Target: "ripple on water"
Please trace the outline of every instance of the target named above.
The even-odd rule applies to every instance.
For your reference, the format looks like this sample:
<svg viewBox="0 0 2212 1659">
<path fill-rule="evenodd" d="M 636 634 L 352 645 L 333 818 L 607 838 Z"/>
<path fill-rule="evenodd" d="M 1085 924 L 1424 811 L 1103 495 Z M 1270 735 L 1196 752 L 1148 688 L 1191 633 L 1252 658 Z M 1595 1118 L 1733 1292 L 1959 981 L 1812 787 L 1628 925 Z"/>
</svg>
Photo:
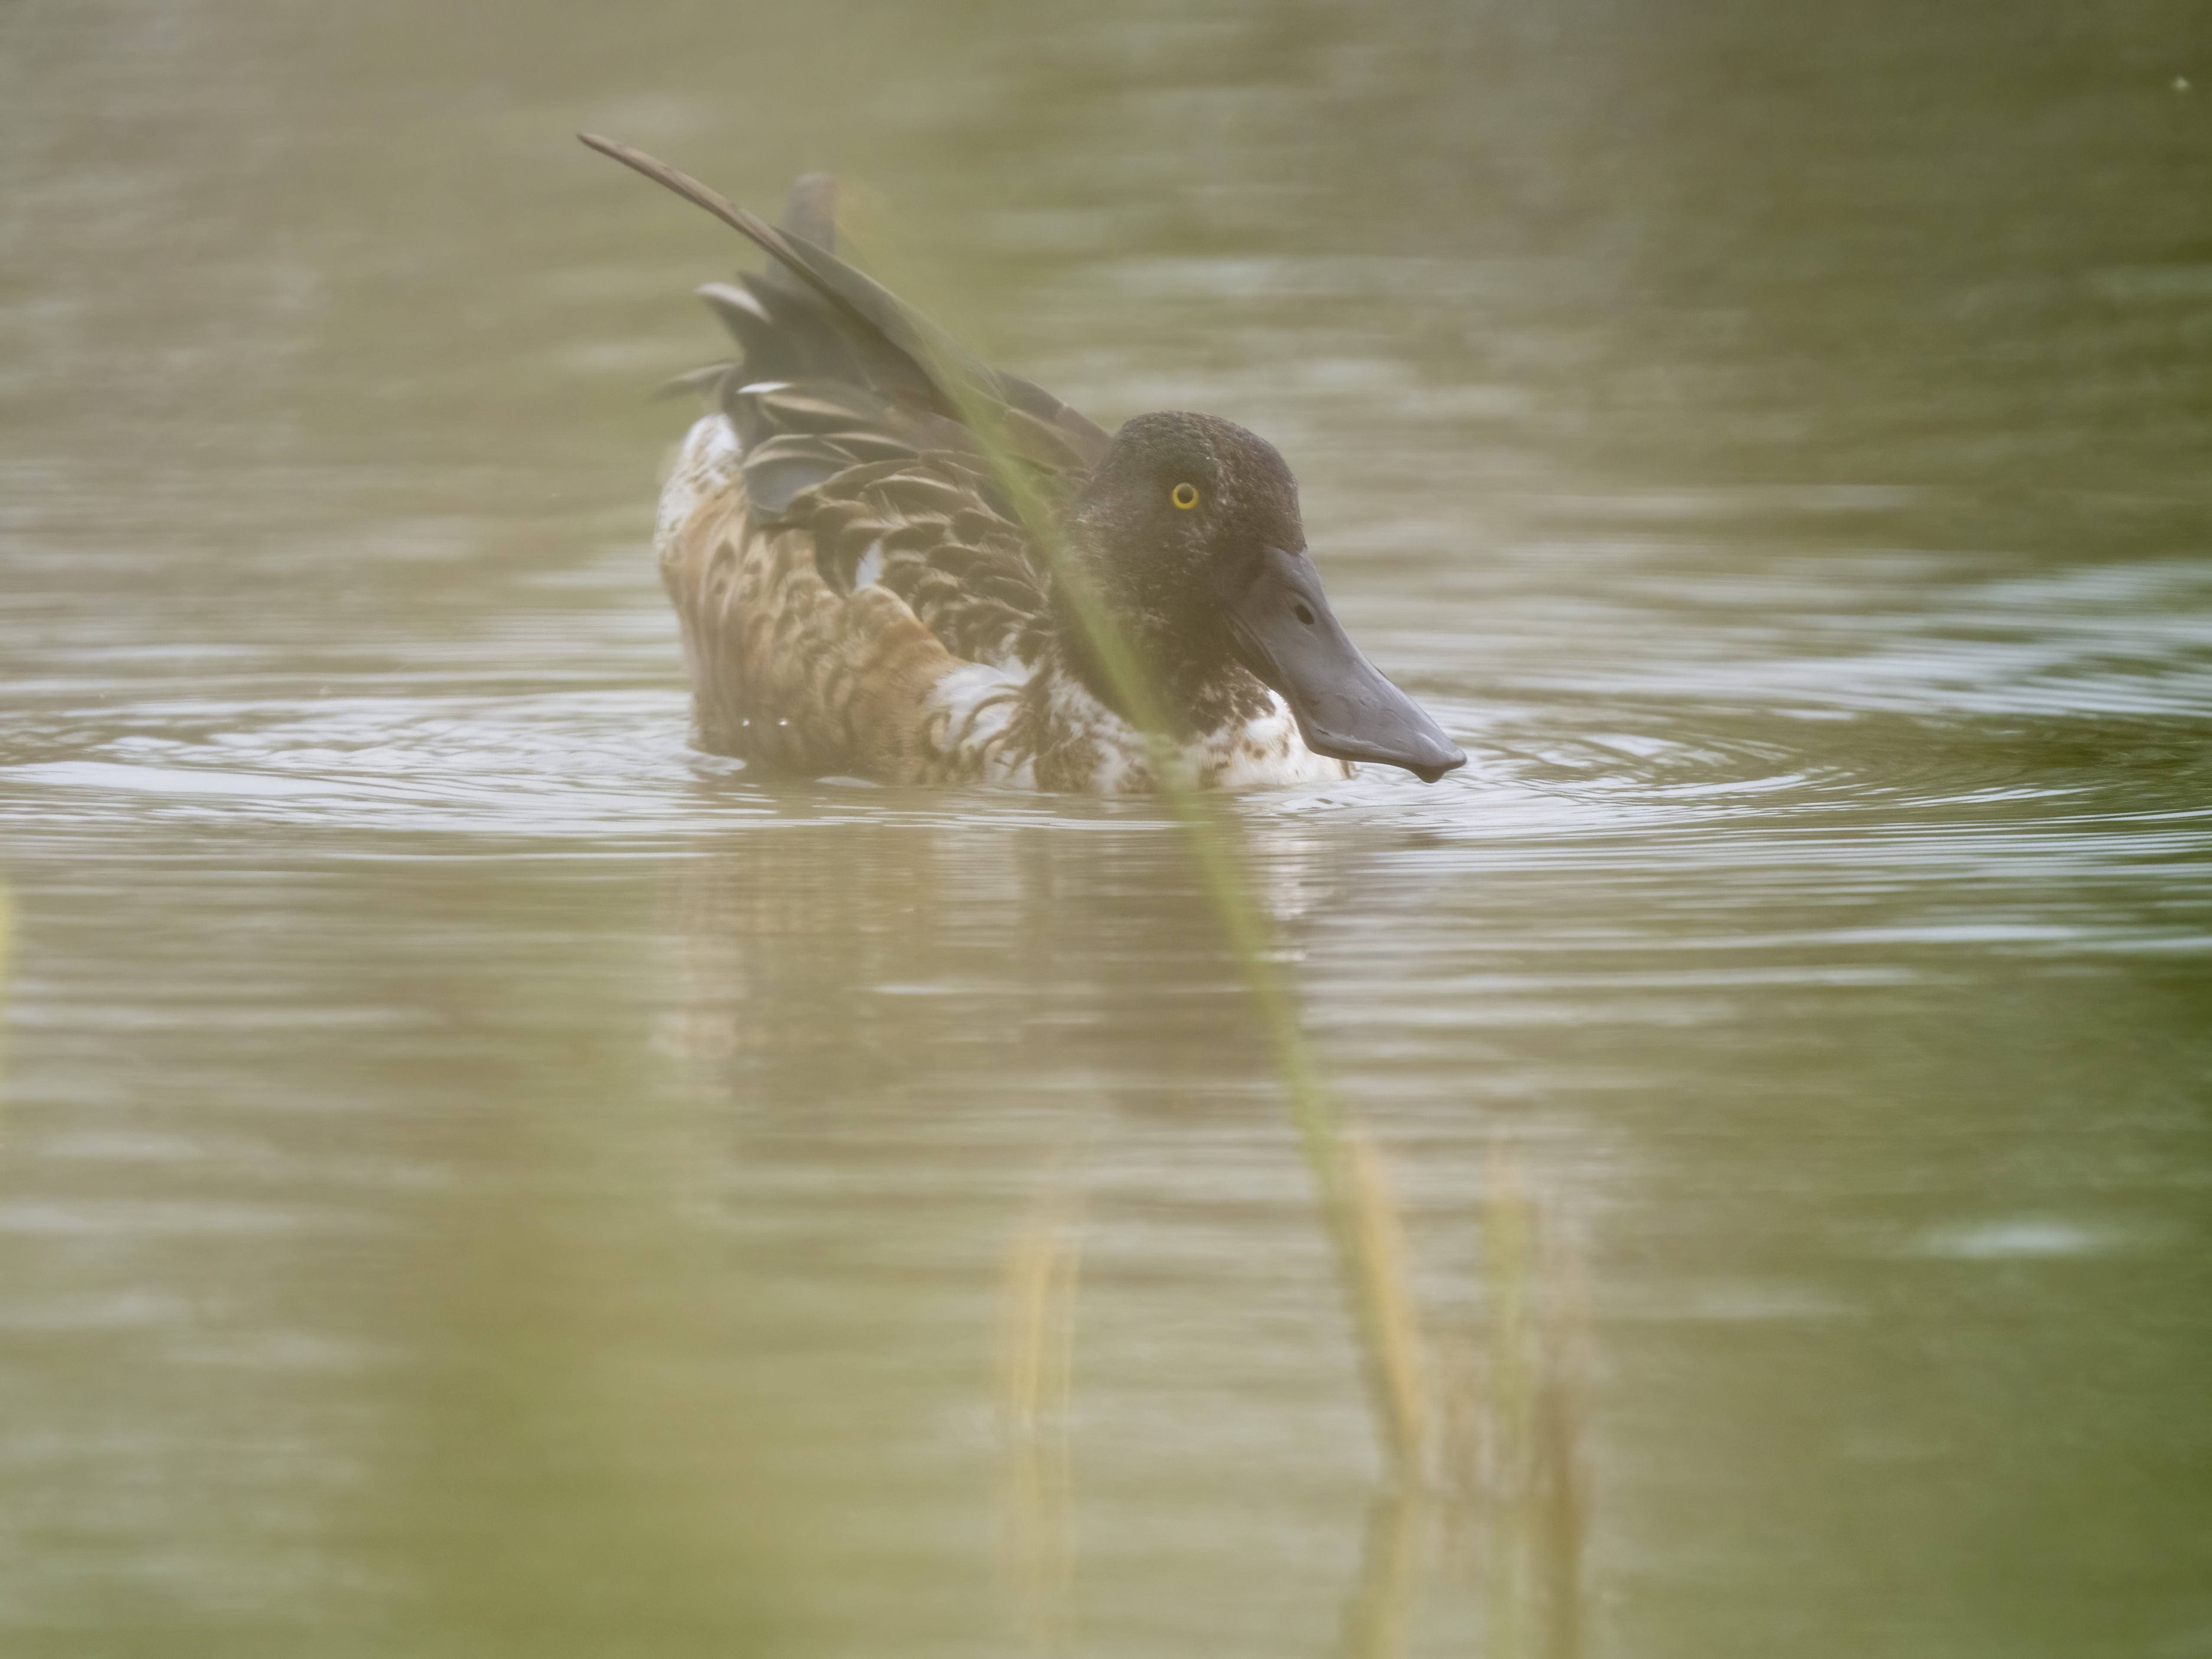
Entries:
<svg viewBox="0 0 2212 1659">
<path fill-rule="evenodd" d="M 1320 816 L 1420 835 L 1516 860 L 1613 863 L 1655 836 L 1681 856 L 1705 836 L 1731 860 L 1931 857 L 1942 868 L 1993 844 L 2077 860 L 2198 851 L 2212 787 L 2212 744 L 2191 720 L 1916 718 L 1685 710 L 1650 702 L 1596 708 L 1440 696 L 1432 705 L 1470 750 L 1469 767 L 1434 787 L 1374 766 L 1345 784 L 1245 796 L 1236 810 L 1254 824 Z M 15 842 L 78 841 L 149 828 L 262 824 L 588 842 L 607 853 L 641 853 L 744 817 L 781 821 L 864 817 L 966 823 L 1169 823 L 1156 806 L 980 791 L 902 791 L 844 781 L 770 781 L 689 747 L 681 691 L 593 690 L 507 696 L 344 696 L 290 702 L 155 701 L 46 720 L 7 768 L 0 817 Z"/>
</svg>

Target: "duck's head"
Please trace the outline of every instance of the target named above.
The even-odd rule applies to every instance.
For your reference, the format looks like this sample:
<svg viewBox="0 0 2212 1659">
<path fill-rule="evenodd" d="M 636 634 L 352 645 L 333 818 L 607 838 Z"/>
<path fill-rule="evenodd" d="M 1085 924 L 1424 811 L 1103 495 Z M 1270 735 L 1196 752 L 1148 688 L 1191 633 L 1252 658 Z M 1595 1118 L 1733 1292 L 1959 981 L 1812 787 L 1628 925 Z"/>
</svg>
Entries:
<svg viewBox="0 0 2212 1659">
<path fill-rule="evenodd" d="M 1431 782 L 1466 758 L 1425 711 L 1381 675 L 1351 641 L 1330 609 L 1306 549 L 1295 481 L 1281 455 L 1262 439 L 1229 421 L 1190 412 L 1139 415 L 1123 425 L 1072 506 L 1068 550 L 1094 613 L 1118 631 L 1144 665 L 1186 695 L 1239 665 L 1285 697 L 1309 748 L 1327 757 L 1398 765 Z"/>
</svg>

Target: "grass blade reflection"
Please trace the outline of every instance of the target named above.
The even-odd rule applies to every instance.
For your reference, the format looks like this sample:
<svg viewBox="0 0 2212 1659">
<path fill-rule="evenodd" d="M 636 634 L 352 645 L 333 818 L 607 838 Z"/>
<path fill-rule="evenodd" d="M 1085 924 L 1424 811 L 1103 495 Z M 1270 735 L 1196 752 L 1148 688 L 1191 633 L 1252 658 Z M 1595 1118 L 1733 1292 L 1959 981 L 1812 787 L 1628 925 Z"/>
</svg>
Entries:
<svg viewBox="0 0 2212 1659">
<path fill-rule="evenodd" d="M 1073 1637 L 1069 1595 L 1073 1577 L 1072 1492 L 1068 1421 L 1076 1291 L 1080 1266 L 1079 1196 L 1064 1172 L 1049 1181 L 1030 1207 L 1006 1253 L 1000 1329 L 1000 1411 L 1006 1448 L 1006 1514 L 1023 1634 L 1036 1651 L 1061 1651 Z"/>
</svg>

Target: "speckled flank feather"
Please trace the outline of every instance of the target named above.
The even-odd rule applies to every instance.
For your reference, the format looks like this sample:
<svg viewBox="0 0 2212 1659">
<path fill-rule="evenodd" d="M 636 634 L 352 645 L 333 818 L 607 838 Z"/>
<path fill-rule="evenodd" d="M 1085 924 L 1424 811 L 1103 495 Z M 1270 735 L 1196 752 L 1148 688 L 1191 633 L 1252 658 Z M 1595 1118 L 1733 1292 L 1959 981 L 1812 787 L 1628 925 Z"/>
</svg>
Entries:
<svg viewBox="0 0 2212 1659">
<path fill-rule="evenodd" d="M 693 681 L 696 739 L 702 748 L 807 775 L 843 774 L 905 781 L 924 775 L 923 697 L 954 660 L 896 597 L 878 588 L 848 596 L 832 592 L 816 569 L 812 538 L 802 527 L 757 527 L 751 521 L 734 433 L 719 414 L 696 423 L 664 493 L 656 544 L 662 577 L 681 619 Z"/>
</svg>

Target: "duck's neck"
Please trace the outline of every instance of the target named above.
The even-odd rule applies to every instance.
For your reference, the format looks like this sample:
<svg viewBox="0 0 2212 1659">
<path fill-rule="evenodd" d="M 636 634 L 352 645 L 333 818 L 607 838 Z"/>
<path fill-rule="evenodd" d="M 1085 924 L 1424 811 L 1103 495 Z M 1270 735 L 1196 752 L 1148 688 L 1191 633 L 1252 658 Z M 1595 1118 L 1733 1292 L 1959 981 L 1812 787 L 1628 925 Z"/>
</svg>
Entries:
<svg viewBox="0 0 2212 1659">
<path fill-rule="evenodd" d="M 1155 728 L 1176 742 L 1201 741 L 1273 710 L 1273 693 L 1224 650 L 1202 662 L 1192 653 L 1148 650 L 1144 638 L 1125 633 L 1117 641 L 1121 663 L 1110 667 L 1093 630 L 1071 620 L 1063 620 L 1053 631 L 1052 647 L 1061 673 L 1084 688 L 1100 705 L 1133 727 Z"/>
</svg>

